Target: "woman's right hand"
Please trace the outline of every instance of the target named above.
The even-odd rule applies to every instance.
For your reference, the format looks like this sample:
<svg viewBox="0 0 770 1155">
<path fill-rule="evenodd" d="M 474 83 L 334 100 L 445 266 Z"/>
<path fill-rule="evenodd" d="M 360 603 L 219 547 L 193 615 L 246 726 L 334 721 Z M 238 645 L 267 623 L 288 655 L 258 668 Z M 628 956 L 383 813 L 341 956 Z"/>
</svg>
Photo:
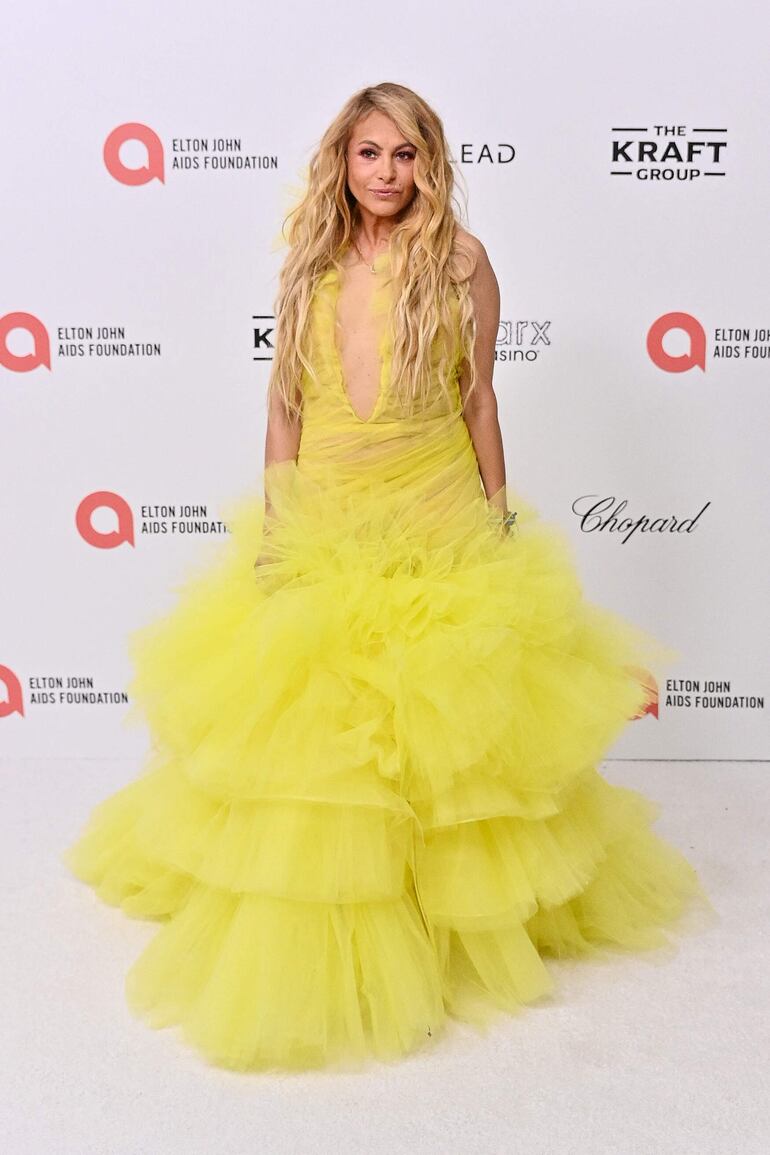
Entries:
<svg viewBox="0 0 770 1155">
<path fill-rule="evenodd" d="M 262 549 L 259 554 L 254 564 L 253 568 L 256 570 L 262 566 L 271 564 L 276 562 L 277 559 L 275 551 L 268 549 Z"/>
<path fill-rule="evenodd" d="M 270 537 L 272 526 L 272 521 L 273 511 L 268 502 L 267 504 L 262 528 L 261 545 L 260 552 L 254 564 L 254 570 L 271 561 L 275 560 L 274 554 L 270 548 Z"/>
</svg>

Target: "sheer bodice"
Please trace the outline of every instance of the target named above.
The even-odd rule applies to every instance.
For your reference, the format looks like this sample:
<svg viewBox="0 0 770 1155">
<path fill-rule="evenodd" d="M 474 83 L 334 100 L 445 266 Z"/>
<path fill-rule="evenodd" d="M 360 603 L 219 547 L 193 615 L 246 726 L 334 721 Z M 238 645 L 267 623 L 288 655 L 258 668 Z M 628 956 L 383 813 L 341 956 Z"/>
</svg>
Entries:
<svg viewBox="0 0 770 1155">
<path fill-rule="evenodd" d="M 460 363 L 457 298 L 452 297 L 455 354 L 447 381 L 449 400 L 441 386 L 438 367 L 440 352 L 438 340 L 431 355 L 434 366 L 427 402 L 419 414 L 409 415 L 396 395 L 391 377 L 393 339 L 387 320 L 391 284 L 389 252 L 375 259 L 374 266 L 378 280 L 371 299 L 372 331 L 378 343 L 381 368 L 378 394 L 369 418 L 363 419 L 354 412 L 345 384 L 336 326 L 341 274 L 333 267 L 320 278 L 311 304 L 310 354 L 320 380 L 315 382 L 306 370 L 302 378 L 304 409 L 302 434 L 297 463 L 301 473 L 336 488 L 381 487 L 402 489 L 425 499 L 441 497 L 449 510 L 454 497 L 478 495 L 481 485 L 476 456 L 462 412 L 458 380 Z"/>
</svg>

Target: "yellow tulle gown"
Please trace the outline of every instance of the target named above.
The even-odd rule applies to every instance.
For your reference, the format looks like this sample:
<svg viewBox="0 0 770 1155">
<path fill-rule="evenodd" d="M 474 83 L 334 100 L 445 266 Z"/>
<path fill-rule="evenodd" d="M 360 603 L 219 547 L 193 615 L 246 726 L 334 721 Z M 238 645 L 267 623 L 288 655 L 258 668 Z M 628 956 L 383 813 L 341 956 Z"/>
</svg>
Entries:
<svg viewBox="0 0 770 1155">
<path fill-rule="evenodd" d="M 231 531 L 214 558 L 188 571 L 172 610 L 128 636 L 134 671 L 128 720 L 147 722 L 153 744 L 143 774 L 99 804 L 63 860 L 102 900 L 161 925 L 127 973 L 126 996 L 132 1010 L 152 1027 L 173 1026 L 212 1063 L 234 1069 L 298 1069 L 389 1060 L 437 1043 L 450 1016 L 479 1026 L 548 994 L 555 984 L 545 957 L 598 956 L 671 944 L 666 932 L 696 896 L 708 904 L 695 868 L 651 828 L 660 806 L 637 792 L 610 784 L 596 769 L 604 751 L 649 701 L 648 677 L 676 655 L 631 623 L 585 600 L 566 536 L 507 486 L 508 509 L 517 511 L 517 529 L 506 537 L 482 490 L 475 453 L 460 408 L 456 358 L 448 403 L 438 383 L 420 417 L 405 416 L 390 386 L 391 334 L 382 326 L 380 392 L 369 420 L 356 416 L 345 387 L 335 326 L 340 274 L 333 268 L 320 280 L 313 302 L 310 337 L 321 385 L 306 377 L 303 431 L 297 460 L 272 464 L 264 474 L 277 517 L 263 540 L 264 489 L 232 499 L 224 515 Z M 377 258 L 372 312 L 385 316 L 389 287 L 389 254 Z"/>
</svg>

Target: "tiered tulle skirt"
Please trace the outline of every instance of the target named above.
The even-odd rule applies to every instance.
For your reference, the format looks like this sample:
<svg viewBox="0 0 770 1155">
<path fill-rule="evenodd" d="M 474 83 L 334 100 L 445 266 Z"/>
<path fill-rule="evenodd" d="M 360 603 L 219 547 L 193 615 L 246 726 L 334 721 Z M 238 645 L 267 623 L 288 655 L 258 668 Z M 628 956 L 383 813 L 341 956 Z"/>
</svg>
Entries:
<svg viewBox="0 0 770 1155">
<path fill-rule="evenodd" d="M 393 1059 L 436 1041 L 449 1015 L 481 1026 L 501 1010 L 512 1011 L 548 993 L 554 984 L 544 956 L 584 956 L 661 946 L 690 898 L 706 899 L 693 866 L 651 829 L 659 804 L 602 778 L 596 763 L 629 720 L 644 713 L 650 691 L 641 671 L 656 671 L 674 655 L 630 623 L 584 600 L 567 539 L 508 489 L 509 508 L 518 509 L 518 531 L 501 539 L 496 516 L 481 499 L 451 519 L 428 525 L 402 497 L 362 492 L 346 503 L 283 462 L 271 484 L 277 520 L 265 540 L 260 494 L 240 498 L 225 512 L 231 534 L 216 556 L 188 572 L 173 610 L 131 634 L 133 720 L 148 723 L 153 745 L 145 773 L 99 805 L 64 860 L 104 901 L 162 925 L 127 974 L 127 996 L 132 1009 L 154 1027 L 174 1025 L 215 1064 L 237 1069 L 295 1069 Z"/>
</svg>

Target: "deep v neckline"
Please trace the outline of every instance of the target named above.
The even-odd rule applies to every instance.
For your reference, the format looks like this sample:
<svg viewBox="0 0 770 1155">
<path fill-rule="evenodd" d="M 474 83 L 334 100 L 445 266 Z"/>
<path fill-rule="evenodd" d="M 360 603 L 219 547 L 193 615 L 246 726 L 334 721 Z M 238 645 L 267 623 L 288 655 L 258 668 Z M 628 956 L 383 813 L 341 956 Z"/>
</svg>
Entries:
<svg viewBox="0 0 770 1155">
<path fill-rule="evenodd" d="M 346 385 L 341 353 L 338 338 L 338 303 L 341 287 L 341 272 L 333 267 L 332 288 L 332 348 L 338 388 L 347 410 L 360 425 L 370 425 L 380 413 L 386 393 L 388 362 L 386 355 L 387 337 L 387 325 L 380 335 L 378 350 L 380 363 L 378 387 L 372 412 L 366 417 L 362 417 L 353 407 Z M 377 276 L 390 257 L 390 251 L 386 250 L 378 255 L 373 262 Z M 379 280 L 374 286 L 369 308 L 373 310 L 379 295 L 383 292 L 384 286 Z"/>
</svg>

